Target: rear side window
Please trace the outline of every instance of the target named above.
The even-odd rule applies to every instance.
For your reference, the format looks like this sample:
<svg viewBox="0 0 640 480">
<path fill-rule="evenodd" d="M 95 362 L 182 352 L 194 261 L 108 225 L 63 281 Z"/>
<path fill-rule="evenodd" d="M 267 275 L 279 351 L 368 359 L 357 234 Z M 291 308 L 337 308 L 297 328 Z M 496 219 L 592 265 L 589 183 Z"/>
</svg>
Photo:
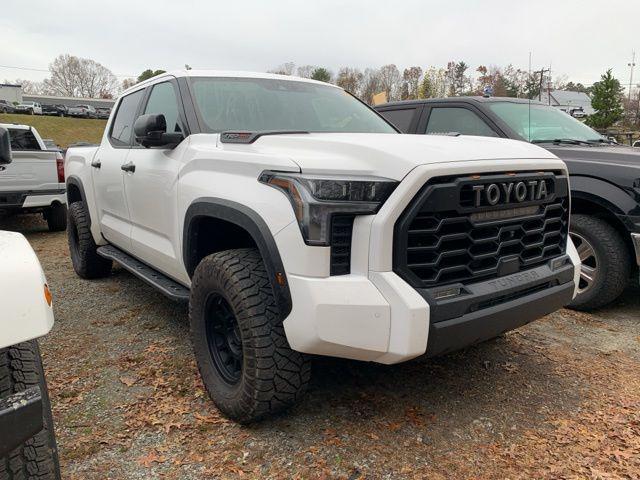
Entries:
<svg viewBox="0 0 640 480">
<path fill-rule="evenodd" d="M 154 86 L 149 97 L 144 114 L 163 114 L 166 120 L 167 129 L 167 133 L 182 133 L 182 129 L 180 125 L 178 110 L 178 99 L 173 85 L 169 82 L 164 82 Z"/>
<path fill-rule="evenodd" d="M 477 114 L 468 109 L 460 107 L 436 107 L 431 110 L 426 131 L 427 134 L 438 134 L 459 133 L 463 135 L 480 136 L 489 136 L 494 137 L 498 136 Z"/>
<path fill-rule="evenodd" d="M 41 150 L 40 146 L 35 136 L 31 130 L 13 129 L 9 129 L 9 132 L 11 149 L 16 151 L 25 150 Z"/>
<path fill-rule="evenodd" d="M 110 135 L 110 139 L 115 146 L 130 146 L 132 142 L 133 125 L 140 102 L 144 94 L 144 90 L 139 90 L 122 98 L 112 125 Z"/>
<path fill-rule="evenodd" d="M 388 121 L 398 128 L 401 132 L 408 133 L 410 129 L 411 124 L 415 116 L 417 109 L 413 108 L 406 108 L 404 109 L 392 110 L 380 111 L 379 113 Z"/>
</svg>

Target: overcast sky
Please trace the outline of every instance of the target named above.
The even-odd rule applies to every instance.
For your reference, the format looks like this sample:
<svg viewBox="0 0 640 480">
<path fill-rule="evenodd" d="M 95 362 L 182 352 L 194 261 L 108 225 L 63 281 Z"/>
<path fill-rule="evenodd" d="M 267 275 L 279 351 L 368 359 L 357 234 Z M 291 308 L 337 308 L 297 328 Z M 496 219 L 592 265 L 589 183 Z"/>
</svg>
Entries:
<svg viewBox="0 0 640 480">
<path fill-rule="evenodd" d="M 396 1 L 280 0 L 205 1 L 67 0 L 2 0 L 0 30 L 0 80 L 20 78 L 42 80 L 48 73 L 5 68 L 11 66 L 45 69 L 56 55 L 67 53 L 96 60 L 121 77 L 136 76 L 146 68 L 176 69 L 188 64 L 195 68 L 265 71 L 285 62 L 325 66 L 335 72 L 340 66 L 375 67 L 394 62 L 400 69 L 409 66 L 445 66 L 449 60 L 463 60 L 475 68 L 479 65 L 514 65 L 526 70 L 530 50 L 533 57 L 533 70 L 550 64 L 554 74 L 566 74 L 573 81 L 591 84 L 609 67 L 624 85 L 629 81 L 629 64 L 633 48 L 637 51 L 640 66 L 640 1 L 636 0 L 537 0 L 467 0 L 447 1 L 413 0 Z M 640 84 L 640 71 L 638 67 L 635 82 Z"/>
</svg>

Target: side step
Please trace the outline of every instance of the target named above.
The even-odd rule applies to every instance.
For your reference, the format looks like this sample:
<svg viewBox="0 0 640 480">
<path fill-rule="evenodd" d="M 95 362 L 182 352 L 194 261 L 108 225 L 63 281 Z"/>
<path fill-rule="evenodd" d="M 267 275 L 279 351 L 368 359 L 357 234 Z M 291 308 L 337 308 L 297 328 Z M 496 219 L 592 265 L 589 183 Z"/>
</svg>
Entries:
<svg viewBox="0 0 640 480">
<path fill-rule="evenodd" d="M 178 283 L 147 265 L 115 247 L 110 245 L 98 247 L 96 252 L 102 257 L 113 260 L 127 270 L 155 288 L 172 300 L 182 302 L 188 302 L 190 293 L 189 289 Z"/>
</svg>

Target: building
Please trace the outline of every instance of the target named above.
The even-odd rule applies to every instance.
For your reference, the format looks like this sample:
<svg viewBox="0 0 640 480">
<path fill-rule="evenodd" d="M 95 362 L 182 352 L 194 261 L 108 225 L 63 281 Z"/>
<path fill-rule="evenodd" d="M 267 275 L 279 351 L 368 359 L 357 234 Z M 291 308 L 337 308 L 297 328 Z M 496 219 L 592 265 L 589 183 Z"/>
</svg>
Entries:
<svg viewBox="0 0 640 480">
<path fill-rule="evenodd" d="M 4 100 L 10 103 L 19 103 L 23 101 L 22 90 L 22 85 L 4 84 L 0 83 L 0 100 Z"/>
<path fill-rule="evenodd" d="M 64 97 L 48 95 L 29 95 L 25 94 L 21 96 L 23 101 L 30 101 L 37 102 L 43 105 L 64 105 L 68 107 L 80 105 L 90 105 L 96 108 L 111 108 L 115 105 L 115 100 L 111 99 L 82 98 L 70 97 Z"/>
<path fill-rule="evenodd" d="M 590 97 L 585 93 L 581 92 L 557 90 L 552 90 L 549 94 L 546 90 L 542 92 L 540 100 L 542 103 L 554 106 L 574 116 L 579 117 L 593 114 L 595 111 L 592 106 Z"/>
</svg>

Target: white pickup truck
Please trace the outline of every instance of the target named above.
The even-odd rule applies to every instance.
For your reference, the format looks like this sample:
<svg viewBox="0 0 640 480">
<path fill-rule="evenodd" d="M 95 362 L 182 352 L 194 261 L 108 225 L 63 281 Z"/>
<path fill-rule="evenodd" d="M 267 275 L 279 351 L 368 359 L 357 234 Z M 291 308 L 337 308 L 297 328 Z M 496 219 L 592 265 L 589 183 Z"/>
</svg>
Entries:
<svg viewBox="0 0 640 480">
<path fill-rule="evenodd" d="M 54 323 L 51 293 L 37 256 L 23 235 L 13 232 L 0 231 L 0 434 L 0 480 L 60 480 L 58 456 L 47 386 L 37 340 L 49 332 Z M 9 135 L 5 128 L 0 127 L 0 167 L 11 163 Z"/>
<path fill-rule="evenodd" d="M 60 151 L 48 151 L 36 129 L 27 125 L 7 124 L 0 124 L 0 127 L 8 131 L 12 150 L 13 162 L 7 165 L 0 165 L 0 213 L 6 214 L 25 213 L 42 213 L 48 225 L 50 231 L 65 231 L 67 211 L 65 190 L 64 160 Z"/>
<path fill-rule="evenodd" d="M 113 260 L 174 300 L 190 302 L 189 315 L 194 352 L 206 388 L 224 415 L 246 423 L 293 404 L 304 392 L 310 376 L 310 353 L 392 364 L 425 354 L 438 355 L 500 335 L 560 308 L 575 297 L 579 258 L 568 236 L 569 194 L 567 170 L 563 162 L 546 150 L 524 142 L 473 137 L 403 135 L 370 108 L 340 88 L 322 82 L 278 75 L 190 70 L 159 75 L 124 92 L 115 105 L 99 147 L 69 148 L 66 158 L 70 256 L 76 273 L 86 279 L 109 276 Z"/>
</svg>

